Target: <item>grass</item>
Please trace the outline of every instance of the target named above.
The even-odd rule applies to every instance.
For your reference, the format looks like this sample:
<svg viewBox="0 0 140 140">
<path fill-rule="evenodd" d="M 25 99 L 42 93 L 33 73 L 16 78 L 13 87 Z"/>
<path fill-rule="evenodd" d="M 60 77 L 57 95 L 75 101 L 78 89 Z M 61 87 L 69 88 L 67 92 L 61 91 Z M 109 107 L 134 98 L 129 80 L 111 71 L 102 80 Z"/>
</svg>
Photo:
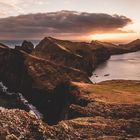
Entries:
<svg viewBox="0 0 140 140">
<path fill-rule="evenodd" d="M 116 81 L 101 82 L 103 83 L 95 84 L 88 84 L 74 83 L 75 85 L 79 87 L 80 92 L 83 97 L 90 98 L 90 100 L 94 100 L 103 102 L 107 103 L 118 104 L 140 104 L 140 81 L 126 81 L 124 80 L 120 81 L 114 80 Z"/>
</svg>

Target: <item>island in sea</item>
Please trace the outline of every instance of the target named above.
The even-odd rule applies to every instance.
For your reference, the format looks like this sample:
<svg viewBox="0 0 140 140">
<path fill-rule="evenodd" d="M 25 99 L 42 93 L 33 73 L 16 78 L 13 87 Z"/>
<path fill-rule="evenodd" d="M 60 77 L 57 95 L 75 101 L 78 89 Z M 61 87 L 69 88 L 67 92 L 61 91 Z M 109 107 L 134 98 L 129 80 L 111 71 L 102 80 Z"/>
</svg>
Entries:
<svg viewBox="0 0 140 140">
<path fill-rule="evenodd" d="M 97 83 L 93 83 L 90 79 L 94 70 L 101 64 L 108 60 L 113 55 L 140 51 L 140 40 L 138 39 L 127 44 L 117 45 L 107 42 L 93 41 L 89 43 L 85 42 L 74 42 L 66 40 L 61 40 L 50 37 L 46 37 L 37 44 L 34 48 L 33 42 L 23 41 L 22 46 L 15 46 L 15 48 L 11 48 L 1 43 L 0 46 L 0 120 L 0 139 L 16 139 L 14 140 L 23 139 L 43 140 L 50 139 L 70 139 L 68 140 L 75 139 L 109 139 L 113 140 L 124 139 L 140 139 L 140 80 L 115 80 L 105 81 Z M 105 77 L 110 76 L 107 73 Z"/>
</svg>

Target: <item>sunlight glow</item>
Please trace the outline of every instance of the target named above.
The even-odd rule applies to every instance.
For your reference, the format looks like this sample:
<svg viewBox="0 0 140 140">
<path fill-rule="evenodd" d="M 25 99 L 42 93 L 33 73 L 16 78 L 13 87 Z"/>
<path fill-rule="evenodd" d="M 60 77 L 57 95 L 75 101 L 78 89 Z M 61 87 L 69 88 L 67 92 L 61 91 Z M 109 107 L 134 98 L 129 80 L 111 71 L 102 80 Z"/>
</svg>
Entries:
<svg viewBox="0 0 140 140">
<path fill-rule="evenodd" d="M 105 34 L 97 34 L 89 35 L 89 39 L 92 40 L 108 41 L 112 41 L 113 42 L 117 40 L 120 41 L 124 40 L 125 41 L 132 40 L 136 38 L 138 38 L 139 34 L 133 33 L 125 33 L 127 34 L 123 33 L 109 33 Z M 133 35 L 134 38 L 132 38 Z"/>
</svg>

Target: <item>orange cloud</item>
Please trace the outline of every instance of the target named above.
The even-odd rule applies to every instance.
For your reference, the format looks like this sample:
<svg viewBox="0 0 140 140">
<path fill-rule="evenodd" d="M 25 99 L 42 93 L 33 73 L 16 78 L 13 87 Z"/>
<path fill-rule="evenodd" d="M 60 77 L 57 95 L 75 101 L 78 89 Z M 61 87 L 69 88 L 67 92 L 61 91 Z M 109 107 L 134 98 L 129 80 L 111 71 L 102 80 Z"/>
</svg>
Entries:
<svg viewBox="0 0 140 140">
<path fill-rule="evenodd" d="M 21 15 L 16 17 L 12 17 L 0 19 L 0 35 L 4 38 L 16 38 L 14 39 L 21 38 L 41 38 L 48 35 L 57 36 L 64 36 L 65 38 L 65 35 L 70 36 L 82 36 L 83 34 L 87 34 L 91 33 L 93 34 L 97 33 L 112 32 L 123 32 L 121 29 L 132 22 L 132 20 L 124 16 L 104 14 L 105 13 L 88 13 L 84 12 L 68 11 L 61 11 L 57 12 L 43 13 L 35 14 Z"/>
</svg>

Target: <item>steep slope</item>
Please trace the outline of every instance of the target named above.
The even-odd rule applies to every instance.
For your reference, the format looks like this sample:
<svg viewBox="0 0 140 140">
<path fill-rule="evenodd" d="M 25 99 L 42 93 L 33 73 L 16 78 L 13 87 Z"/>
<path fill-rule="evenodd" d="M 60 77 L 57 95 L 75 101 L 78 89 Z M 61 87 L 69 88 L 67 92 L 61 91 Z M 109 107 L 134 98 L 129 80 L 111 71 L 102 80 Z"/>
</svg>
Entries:
<svg viewBox="0 0 140 140">
<path fill-rule="evenodd" d="M 23 79 L 23 76 L 25 80 L 28 81 L 27 78 L 28 80 L 26 68 L 24 64 L 24 58 L 21 52 L 20 51 L 8 48 L 6 48 L 0 47 L 0 67 L 1 65 L 0 70 L 0 81 L 3 81 L 11 90 L 11 88 L 15 91 L 19 90 L 21 87 L 22 82 L 21 79 Z M 23 85 L 25 86 L 28 84 Z"/>
<path fill-rule="evenodd" d="M 90 47 L 90 44 L 82 42 L 74 42 L 62 40 L 55 39 L 50 37 L 46 37 L 37 45 L 33 54 L 50 60 L 56 63 L 61 64 L 66 66 L 75 68 L 83 71 L 90 75 L 92 74 L 93 69 L 95 69 L 96 65 L 108 59 L 110 55 L 108 51 L 103 47 L 93 48 Z"/>
<path fill-rule="evenodd" d="M 132 52 L 139 51 L 140 49 L 140 39 L 136 39 L 138 40 L 135 40 L 127 44 L 121 44 L 117 45 L 107 42 L 103 42 L 99 41 L 95 40 L 97 41 L 92 41 L 91 44 L 93 44 L 95 46 L 104 46 L 107 50 L 108 48 L 108 50 L 112 56 L 114 54 L 119 54 Z"/>
<path fill-rule="evenodd" d="M 26 58 L 25 63 L 28 73 L 32 78 L 33 82 L 33 86 L 34 88 L 37 84 L 37 87 L 42 89 L 46 89 L 50 90 L 55 88 L 59 83 L 69 81 L 90 82 L 90 81 L 87 76 L 87 74 L 79 70 L 72 68 L 57 64 L 42 58 L 35 56 L 26 54 L 24 55 Z"/>
<path fill-rule="evenodd" d="M 129 43 L 124 45 L 120 45 L 121 47 L 125 47 L 124 48 L 129 50 L 130 51 L 139 51 L 140 49 L 140 39 L 137 39 Z"/>
<path fill-rule="evenodd" d="M 44 120 L 48 122 L 48 118 L 45 118 L 51 114 L 52 113 L 47 111 L 50 110 L 50 101 L 53 100 L 55 101 L 53 91 L 59 85 L 64 82 L 72 81 L 83 82 L 91 83 L 87 75 L 87 74 L 82 71 L 53 63 L 47 60 L 29 54 L 24 51 L 21 51 L 13 49 L 0 47 L 0 81 L 1 81 L 12 91 L 16 92 L 20 92 L 34 105 L 44 114 Z M 53 104 L 53 105 L 58 107 L 58 110 L 56 108 L 56 112 L 62 109 L 60 107 L 59 109 L 59 105 L 63 99 Z M 63 90 L 62 88 L 62 92 L 63 94 Z M 54 121 L 52 117 L 53 123 Z M 60 97 L 61 99 L 61 94 Z M 47 107 L 48 109 L 45 108 Z"/>
<path fill-rule="evenodd" d="M 92 41 L 91 44 L 97 46 L 102 46 L 106 48 L 110 53 L 111 55 L 116 54 L 120 54 L 128 52 L 123 48 L 117 45 L 107 42 L 103 42 L 95 40 L 96 41 Z"/>
<path fill-rule="evenodd" d="M 81 55 L 85 61 L 89 62 L 90 65 L 92 65 L 92 72 L 96 67 L 97 65 L 107 60 L 108 58 L 109 60 L 110 55 L 109 51 L 102 45 L 100 45 L 84 42 L 75 42 L 64 40 L 60 40 L 52 38 L 51 39 L 60 44 L 66 48 L 70 50 L 74 53 Z"/>
<path fill-rule="evenodd" d="M 94 139 L 124 139 L 131 138 L 140 139 L 140 81 L 109 81 L 96 84 L 91 84 L 86 73 L 85 65 L 82 61 L 86 62 L 92 66 L 92 69 L 98 64 L 107 59 L 110 55 L 104 44 L 81 43 L 75 42 L 57 40 L 50 38 L 45 38 L 39 45 L 33 53 L 29 54 L 22 50 L 11 49 L 6 47 L 3 45 L 0 46 L 0 81 L 4 82 L 10 89 L 18 92 L 20 91 L 44 116 L 43 121 L 55 126 L 49 126 L 26 112 L 18 110 L 8 110 L 0 107 L 0 139 L 38 139 L 42 140 L 49 139 Z M 17 101 L 17 98 L 12 98 L 11 102 Z M 4 96 L 1 95 L 1 99 L 5 100 Z M 66 62 L 70 62 L 72 64 L 67 64 Z M 70 59 L 74 59 L 73 63 Z M 11 103 L 7 104 L 11 106 Z M 76 66 L 77 63 L 78 69 Z M 88 63 L 92 61 L 92 63 Z"/>
<path fill-rule="evenodd" d="M 0 80 L 1 80 L 8 84 L 8 86 L 13 88 L 14 89 L 20 89 L 22 85 L 23 87 L 27 82 L 27 85 L 32 82 L 33 79 L 38 80 L 40 80 L 44 78 L 44 80 L 48 81 L 48 86 L 46 86 L 46 88 L 51 89 L 51 87 L 54 88 L 59 82 L 57 81 L 69 81 L 67 80 L 86 82 L 90 82 L 90 81 L 87 76 L 86 73 L 82 72 L 79 70 L 73 68 L 69 68 L 65 66 L 58 64 L 56 64 L 48 60 L 43 59 L 36 56 L 31 55 L 26 53 L 26 52 L 8 48 L 0 47 L 0 66 L 1 64 L 0 73 Z M 47 83 L 43 81 L 42 84 L 43 85 Z M 50 88 L 49 86 L 50 84 Z"/>
</svg>

